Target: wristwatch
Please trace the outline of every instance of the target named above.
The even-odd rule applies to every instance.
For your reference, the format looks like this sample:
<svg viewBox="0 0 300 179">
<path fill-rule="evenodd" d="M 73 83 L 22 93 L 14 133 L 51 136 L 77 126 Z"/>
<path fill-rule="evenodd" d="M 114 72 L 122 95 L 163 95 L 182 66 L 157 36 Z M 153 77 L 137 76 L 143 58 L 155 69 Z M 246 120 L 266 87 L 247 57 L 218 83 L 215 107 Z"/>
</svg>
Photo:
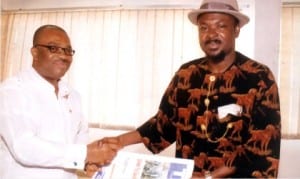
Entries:
<svg viewBox="0 0 300 179">
<path fill-rule="evenodd" d="M 205 179 L 212 179 L 212 176 L 210 171 L 205 171 L 205 175 L 204 173 L 205 177 Z"/>
</svg>

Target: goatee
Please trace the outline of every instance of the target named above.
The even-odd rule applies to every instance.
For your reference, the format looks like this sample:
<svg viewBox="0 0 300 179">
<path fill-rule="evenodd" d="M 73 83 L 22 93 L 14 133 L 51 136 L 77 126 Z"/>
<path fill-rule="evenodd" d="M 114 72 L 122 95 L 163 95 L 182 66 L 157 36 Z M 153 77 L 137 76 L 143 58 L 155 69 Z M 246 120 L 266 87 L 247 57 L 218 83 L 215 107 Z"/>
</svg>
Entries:
<svg viewBox="0 0 300 179">
<path fill-rule="evenodd" d="M 221 51 L 221 52 L 215 55 L 207 55 L 207 59 L 208 58 L 215 63 L 217 63 L 223 61 L 226 55 L 227 54 L 223 51 Z"/>
</svg>

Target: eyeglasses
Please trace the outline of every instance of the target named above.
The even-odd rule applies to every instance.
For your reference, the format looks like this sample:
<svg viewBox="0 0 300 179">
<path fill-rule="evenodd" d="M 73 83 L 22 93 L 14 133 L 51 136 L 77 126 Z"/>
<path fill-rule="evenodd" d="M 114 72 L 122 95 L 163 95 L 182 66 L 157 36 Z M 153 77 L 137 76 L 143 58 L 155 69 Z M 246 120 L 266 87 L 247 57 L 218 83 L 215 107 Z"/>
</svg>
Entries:
<svg viewBox="0 0 300 179">
<path fill-rule="evenodd" d="M 38 44 L 34 45 L 34 47 L 38 47 L 38 46 L 46 48 L 52 53 L 60 54 L 61 52 L 62 51 L 63 51 L 65 55 L 69 56 L 73 56 L 75 54 L 75 50 L 74 50 L 71 48 L 65 48 L 52 45 L 45 45 L 41 44 Z"/>
</svg>

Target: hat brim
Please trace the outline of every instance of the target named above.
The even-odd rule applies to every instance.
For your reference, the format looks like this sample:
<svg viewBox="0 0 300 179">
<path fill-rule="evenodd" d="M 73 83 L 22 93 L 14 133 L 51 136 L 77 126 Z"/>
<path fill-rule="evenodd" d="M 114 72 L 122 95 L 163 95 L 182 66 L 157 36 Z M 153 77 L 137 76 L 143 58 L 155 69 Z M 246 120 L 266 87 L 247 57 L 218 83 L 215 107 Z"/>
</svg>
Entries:
<svg viewBox="0 0 300 179">
<path fill-rule="evenodd" d="M 234 11 L 229 10 L 225 10 L 207 9 L 196 9 L 198 10 L 194 10 L 188 13 L 188 17 L 191 22 L 195 25 L 197 25 L 198 16 L 205 13 L 215 12 L 219 13 L 223 13 L 231 15 L 238 19 L 240 27 L 241 27 L 248 23 L 249 21 L 249 17 L 241 13 Z"/>
</svg>

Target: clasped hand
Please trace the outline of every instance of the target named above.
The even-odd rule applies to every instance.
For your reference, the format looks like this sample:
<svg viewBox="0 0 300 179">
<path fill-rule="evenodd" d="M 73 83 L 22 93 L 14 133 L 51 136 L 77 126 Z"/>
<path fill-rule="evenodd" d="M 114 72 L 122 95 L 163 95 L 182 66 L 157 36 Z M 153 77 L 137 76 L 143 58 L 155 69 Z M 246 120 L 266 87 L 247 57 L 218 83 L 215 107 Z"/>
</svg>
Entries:
<svg viewBox="0 0 300 179">
<path fill-rule="evenodd" d="M 116 155 L 118 150 L 119 150 L 123 147 L 122 146 L 118 138 L 116 137 L 112 137 L 108 138 L 104 138 L 100 140 L 95 141 L 87 145 L 87 156 L 85 162 L 85 166 L 84 170 L 85 170 L 87 176 L 92 177 L 95 172 L 100 171 L 102 167 L 110 164 L 113 159 Z"/>
</svg>

